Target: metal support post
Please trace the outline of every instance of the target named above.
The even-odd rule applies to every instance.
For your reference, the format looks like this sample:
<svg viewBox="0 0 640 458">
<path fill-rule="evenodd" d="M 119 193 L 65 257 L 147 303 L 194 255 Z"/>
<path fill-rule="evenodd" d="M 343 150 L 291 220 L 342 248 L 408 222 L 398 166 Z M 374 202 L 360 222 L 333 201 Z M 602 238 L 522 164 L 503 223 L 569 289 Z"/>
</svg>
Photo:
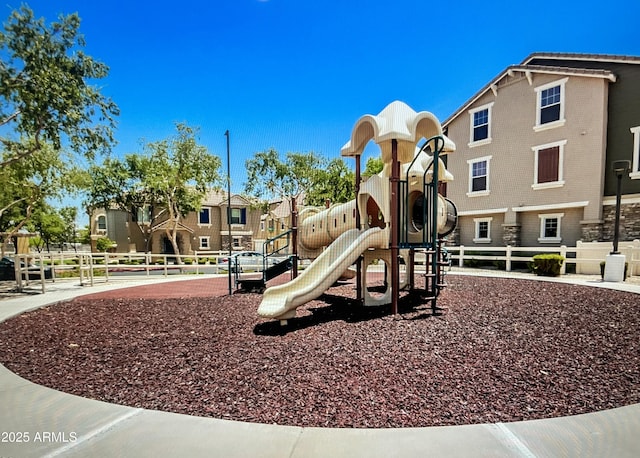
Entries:
<svg viewBox="0 0 640 458">
<path fill-rule="evenodd" d="M 399 201 L 398 192 L 400 173 L 400 166 L 398 160 L 398 152 L 397 150 L 398 144 L 396 139 L 392 139 L 392 166 L 390 183 L 391 189 L 391 205 L 390 209 L 391 217 L 391 264 L 392 312 L 394 315 L 398 313 L 399 291 L 399 245 L 398 247 L 400 226 L 399 215 Z"/>
</svg>

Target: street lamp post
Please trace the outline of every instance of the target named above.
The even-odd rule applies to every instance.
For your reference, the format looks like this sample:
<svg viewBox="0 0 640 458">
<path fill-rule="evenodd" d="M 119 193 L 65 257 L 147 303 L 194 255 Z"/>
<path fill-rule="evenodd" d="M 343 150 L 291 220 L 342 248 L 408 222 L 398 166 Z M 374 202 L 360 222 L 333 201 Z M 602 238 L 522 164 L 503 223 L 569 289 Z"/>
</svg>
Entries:
<svg viewBox="0 0 640 458">
<path fill-rule="evenodd" d="M 228 266 L 228 279 L 229 295 L 233 295 L 232 286 L 232 280 L 231 273 L 232 269 L 231 265 L 232 259 L 232 241 L 231 218 L 231 210 L 230 206 L 231 202 L 231 189 L 230 166 L 230 137 L 229 130 L 226 130 L 225 134 L 226 138 L 227 166 L 227 192 L 228 190 L 227 199 L 228 203 L 227 210 L 228 236 L 229 249 Z"/>
<path fill-rule="evenodd" d="M 630 161 L 627 160 L 613 161 L 613 171 L 616 175 L 617 179 L 616 198 L 615 223 L 614 228 L 613 250 L 611 254 L 619 254 L 618 248 L 619 240 L 619 231 L 621 207 L 621 198 L 622 176 L 630 170 Z"/>
<path fill-rule="evenodd" d="M 616 176 L 617 181 L 616 194 L 616 203 L 614 229 L 613 246 L 613 250 L 606 258 L 604 276 L 604 281 L 620 282 L 624 280 L 624 268 L 626 260 L 624 255 L 620 254 L 618 249 L 619 245 L 619 233 L 621 206 L 622 182 L 622 176 L 630 170 L 630 161 L 626 160 L 613 161 L 612 170 Z"/>
</svg>

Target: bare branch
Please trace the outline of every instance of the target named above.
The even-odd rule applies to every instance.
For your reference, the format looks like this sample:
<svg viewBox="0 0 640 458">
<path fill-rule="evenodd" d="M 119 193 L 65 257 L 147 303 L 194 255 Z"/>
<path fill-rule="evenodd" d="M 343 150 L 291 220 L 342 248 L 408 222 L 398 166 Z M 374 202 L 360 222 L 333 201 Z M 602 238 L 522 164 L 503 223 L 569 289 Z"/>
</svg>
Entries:
<svg viewBox="0 0 640 458">
<path fill-rule="evenodd" d="M 12 202 L 8 205 L 3 208 L 0 209 L 0 218 L 4 213 L 4 212 L 8 210 L 8 209 L 21 202 L 27 200 L 27 196 Z"/>
<path fill-rule="evenodd" d="M 0 126 L 7 124 L 17 118 L 21 113 L 21 112 L 22 111 L 18 110 L 16 111 L 7 117 L 3 119 L 0 123 Z"/>
<path fill-rule="evenodd" d="M 21 153 L 15 155 L 1 162 L 0 163 L 0 168 L 8 166 L 20 161 L 21 160 L 35 153 L 39 148 L 40 147 L 35 147 Z"/>
</svg>

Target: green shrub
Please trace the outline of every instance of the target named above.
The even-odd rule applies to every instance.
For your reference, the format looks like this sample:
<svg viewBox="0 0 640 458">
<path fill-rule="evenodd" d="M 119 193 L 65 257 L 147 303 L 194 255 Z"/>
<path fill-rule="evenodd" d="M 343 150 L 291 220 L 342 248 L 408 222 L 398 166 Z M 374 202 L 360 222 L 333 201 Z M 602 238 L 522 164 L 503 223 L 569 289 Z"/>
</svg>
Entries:
<svg viewBox="0 0 640 458">
<path fill-rule="evenodd" d="M 191 258 L 186 258 L 183 260 L 184 264 L 189 265 L 193 264 L 194 260 Z"/>
<path fill-rule="evenodd" d="M 66 270 L 60 271 L 56 270 L 56 278 L 69 278 L 78 277 L 79 275 L 79 268 L 75 268 L 71 270 Z"/>
<path fill-rule="evenodd" d="M 198 264 L 200 265 L 204 265 L 209 260 L 206 258 L 198 258 Z"/>
<path fill-rule="evenodd" d="M 533 257 L 532 269 L 535 274 L 539 276 L 559 276 L 561 268 L 564 262 L 564 257 L 557 254 L 538 254 Z"/>
<path fill-rule="evenodd" d="M 480 262 L 478 260 L 474 259 L 466 259 L 463 261 L 463 265 L 466 267 L 475 268 L 479 266 L 480 264 Z"/>
<path fill-rule="evenodd" d="M 96 250 L 99 252 L 105 252 L 113 246 L 115 245 L 115 242 L 106 237 L 102 237 L 96 240 Z"/>
</svg>

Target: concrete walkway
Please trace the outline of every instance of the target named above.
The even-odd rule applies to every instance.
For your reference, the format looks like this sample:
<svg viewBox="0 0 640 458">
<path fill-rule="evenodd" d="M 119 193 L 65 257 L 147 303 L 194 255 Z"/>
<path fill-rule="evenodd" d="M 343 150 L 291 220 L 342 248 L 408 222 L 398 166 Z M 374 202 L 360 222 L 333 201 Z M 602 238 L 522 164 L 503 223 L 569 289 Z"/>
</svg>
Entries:
<svg viewBox="0 0 640 458">
<path fill-rule="evenodd" d="M 443 427 L 388 429 L 339 429 L 294 427 L 247 423 L 189 416 L 120 406 L 77 397 L 37 385 L 19 377 L 0 365 L 0 457 L 85 456 L 114 457 L 204 456 L 245 457 L 483 457 L 640 457 L 640 404 L 585 415 L 521 422 Z M 81 287 L 73 282 L 58 282 L 44 294 L 17 297 L 0 301 L 0 322 L 31 309 L 71 299 L 80 295 L 162 281 L 177 281 L 176 277 L 167 279 L 119 280 L 91 287 Z M 628 281 L 623 284 L 602 283 L 595 277 L 566 276 L 559 279 L 544 279 L 618 289 L 640 294 L 640 282 Z M 528 274 L 453 269 L 452 275 L 463 274 L 519 277 L 540 280 Z"/>
</svg>

